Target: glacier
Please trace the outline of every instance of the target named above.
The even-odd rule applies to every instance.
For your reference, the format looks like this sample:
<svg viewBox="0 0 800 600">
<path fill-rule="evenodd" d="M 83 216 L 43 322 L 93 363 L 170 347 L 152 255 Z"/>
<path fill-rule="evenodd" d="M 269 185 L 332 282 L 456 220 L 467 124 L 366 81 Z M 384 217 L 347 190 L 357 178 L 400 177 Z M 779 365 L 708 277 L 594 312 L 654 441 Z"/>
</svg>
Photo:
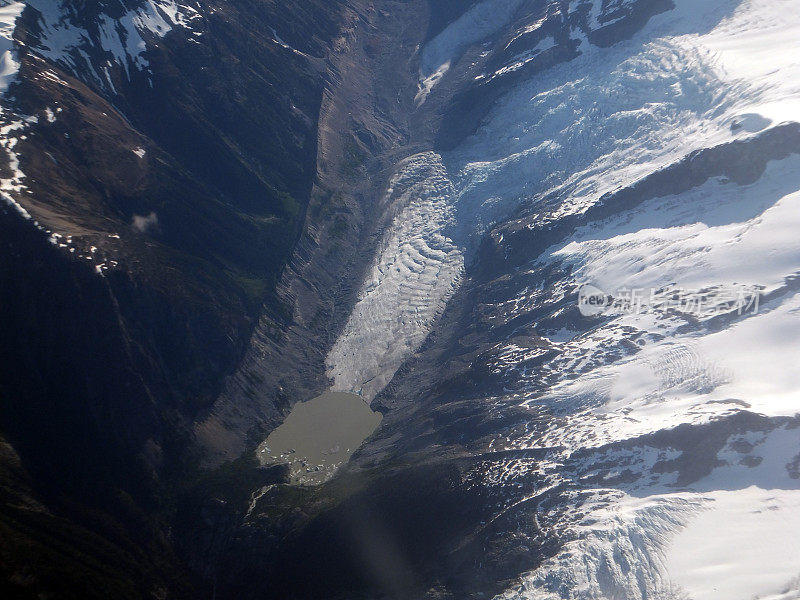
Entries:
<svg viewBox="0 0 800 600">
<path fill-rule="evenodd" d="M 549 410 L 554 420 L 544 433 L 497 437 L 498 447 L 548 450 L 554 456 L 534 469 L 554 486 L 568 487 L 558 526 L 566 541 L 558 553 L 498 597 L 504 600 L 715 598 L 733 600 L 800 598 L 800 446 L 798 350 L 800 331 L 800 159 L 794 148 L 764 159 L 764 168 L 734 176 L 719 171 L 676 190 L 657 191 L 629 206 L 612 202 L 647 189 L 655 174 L 696 173 L 695 164 L 716 165 L 714 156 L 750 152 L 769 137 L 796 140 L 800 118 L 800 12 L 790 0 L 675 0 L 674 7 L 654 16 L 632 37 L 604 47 L 590 43 L 592 31 L 615 23 L 615 11 L 631 3 L 589 2 L 588 26 L 572 27 L 577 57 L 510 84 L 473 133 L 452 149 L 423 152 L 399 164 L 386 198 L 395 211 L 354 308 L 326 363 L 336 390 L 359 392 L 371 401 L 424 344 L 444 307 L 464 281 L 481 239 L 489 236 L 517 267 L 503 297 L 491 305 L 498 330 L 526 314 L 542 315 L 534 325 L 543 345 L 523 348 L 511 336 L 493 351 L 492 373 L 507 380 L 505 401 Z M 513 25 L 512 41 L 539 29 L 541 22 L 519 23 L 520 2 L 486 1 L 473 8 L 422 49 L 418 106 L 423 106 L 465 66 L 458 59 L 467 49 Z M 579 324 L 565 316 L 580 285 L 589 282 L 608 292 L 625 288 L 653 289 L 677 294 L 700 289 L 708 310 L 695 315 L 675 310 L 612 315 Z M 547 37 L 499 68 L 477 74 L 478 81 L 514 75 L 554 43 Z M 742 313 L 721 309 L 725 292 L 739 285 L 758 291 L 759 309 Z M 530 259 L 509 240 L 513 233 L 563 231 Z M 689 466 L 690 448 L 681 445 L 688 431 L 718 431 L 725 430 Z M 567 11 L 576 11 L 587 2 L 571 2 Z"/>
</svg>

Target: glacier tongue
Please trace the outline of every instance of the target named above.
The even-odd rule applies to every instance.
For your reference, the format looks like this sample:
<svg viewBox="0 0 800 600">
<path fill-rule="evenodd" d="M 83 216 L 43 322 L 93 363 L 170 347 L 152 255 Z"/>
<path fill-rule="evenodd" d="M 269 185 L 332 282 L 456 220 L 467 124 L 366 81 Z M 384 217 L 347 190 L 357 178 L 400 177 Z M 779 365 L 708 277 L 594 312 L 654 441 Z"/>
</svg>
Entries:
<svg viewBox="0 0 800 600">
<path fill-rule="evenodd" d="M 364 283 L 359 298 L 343 331 L 327 358 L 328 373 L 334 379 L 334 391 L 356 392 L 370 400 L 386 385 L 403 362 L 422 344 L 433 322 L 453 293 L 464 267 L 463 252 L 446 233 L 453 220 L 452 194 L 453 188 L 439 156 L 431 151 L 408 158 L 391 182 L 387 195 L 389 200 L 399 211 L 383 237 L 376 260 Z"/>
</svg>

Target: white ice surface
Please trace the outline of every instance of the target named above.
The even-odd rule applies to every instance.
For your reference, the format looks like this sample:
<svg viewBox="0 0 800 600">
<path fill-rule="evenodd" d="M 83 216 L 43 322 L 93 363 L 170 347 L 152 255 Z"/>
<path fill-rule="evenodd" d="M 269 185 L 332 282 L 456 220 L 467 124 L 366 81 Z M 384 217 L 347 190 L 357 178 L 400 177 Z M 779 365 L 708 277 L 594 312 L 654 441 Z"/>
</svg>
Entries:
<svg viewBox="0 0 800 600">
<path fill-rule="evenodd" d="M 797 120 L 800 113 L 800 81 L 797 76 L 800 71 L 800 41 L 797 36 L 800 29 L 800 11 L 795 0 L 745 0 L 736 9 L 733 15 L 700 40 L 717 58 L 719 67 L 729 79 L 745 81 L 750 86 L 758 90 L 758 96 L 753 101 L 753 108 L 760 114 L 776 123 L 791 120 Z"/>
<path fill-rule="evenodd" d="M 389 381 L 405 359 L 419 348 L 432 324 L 452 294 L 463 269 L 463 255 L 445 232 L 452 219 L 452 207 L 448 204 L 453 188 L 436 153 L 425 153 L 407 159 L 386 194 L 399 196 L 397 202 L 402 208 L 382 241 L 380 249 L 344 331 L 329 354 L 327 361 L 329 375 L 334 378 L 334 391 L 356 392 L 371 400 Z"/>
<path fill-rule="evenodd" d="M 594 446 L 682 424 L 703 422 L 742 402 L 748 409 L 768 416 L 793 415 L 800 412 L 800 372 L 795 367 L 800 361 L 800 317 L 800 294 L 789 292 L 744 314 L 735 322 L 718 332 L 696 331 L 682 335 L 674 330 L 682 322 L 664 314 L 625 314 L 593 332 L 592 337 L 569 341 L 565 355 L 596 345 L 599 338 L 615 339 L 625 327 L 666 335 L 663 340 L 646 344 L 638 354 L 552 388 L 549 398 L 535 400 L 558 406 L 572 398 L 594 397 L 595 410 L 575 416 L 574 442 L 578 444 L 583 432 L 595 428 Z M 676 287 L 703 289 L 748 284 L 772 291 L 783 285 L 786 278 L 800 272 L 800 174 L 800 158 L 795 155 L 769 164 L 763 177 L 749 187 L 714 181 L 682 195 L 650 200 L 635 210 L 578 231 L 572 241 L 548 255 L 570 265 L 577 280 L 594 282 L 610 294 L 619 289 Z"/>
<path fill-rule="evenodd" d="M 719 491 L 709 495 L 705 510 L 693 518 L 685 529 L 679 533 L 666 554 L 666 567 L 674 583 L 687 591 L 692 598 L 708 600 L 739 600 L 797 598 L 800 593 L 800 491 L 770 490 L 753 487 L 743 490 Z"/>
<path fill-rule="evenodd" d="M 755 467 L 741 464 L 740 455 L 729 446 L 719 452 L 720 466 L 684 491 L 669 491 L 669 482 L 660 481 L 649 487 L 638 484 L 609 490 L 599 489 L 581 508 L 583 516 L 571 529 L 576 539 L 565 544 L 558 554 L 529 575 L 518 585 L 497 597 L 503 600 L 627 599 L 688 600 L 788 600 L 797 598 L 800 568 L 800 480 L 791 477 L 786 465 L 800 455 L 800 429 L 781 428 L 764 435 L 751 435 L 752 455 L 764 459 Z"/>
<path fill-rule="evenodd" d="M 16 20 L 24 9 L 25 3 L 21 2 L 13 2 L 1 7 L 0 8 L 0 94 L 5 93 L 11 80 L 16 76 L 19 66 L 16 60 L 15 51 L 13 45 L 13 35 Z"/>
</svg>

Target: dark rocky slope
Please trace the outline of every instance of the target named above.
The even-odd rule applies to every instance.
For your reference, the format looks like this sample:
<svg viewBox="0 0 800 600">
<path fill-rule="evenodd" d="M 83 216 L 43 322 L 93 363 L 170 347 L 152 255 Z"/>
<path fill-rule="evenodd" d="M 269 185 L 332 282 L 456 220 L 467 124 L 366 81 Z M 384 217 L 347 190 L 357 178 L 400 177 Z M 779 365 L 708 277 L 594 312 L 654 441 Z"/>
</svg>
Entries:
<svg viewBox="0 0 800 600">
<path fill-rule="evenodd" d="M 4 438 L 1 571 L 9 597 L 197 597 L 203 594 L 174 552 L 171 524 L 180 489 L 194 471 L 192 422 L 207 411 L 244 354 L 260 313 L 285 314 L 275 286 L 302 231 L 315 177 L 318 122 L 328 73 L 327 57 L 344 20 L 340 4 L 326 2 L 282 3 L 196 3 L 190 27 L 175 26 L 163 36 L 144 29 L 146 68 L 109 50 L 109 31 L 124 43 L 131 36 L 116 25 L 148 3 L 29 3 L 16 25 L 20 72 L 5 98 L 4 124 L 27 118 L 7 135 L 17 143 L 3 168 L 3 177 L 15 177 L 15 155 L 24 178 L 12 198 L 32 216 L 27 221 L 5 203 L 0 214 L 0 357 L 0 434 Z M 78 45 L 65 45 L 65 30 L 85 31 Z M 264 31 L 280 30 L 282 45 Z M 287 49 L 288 43 L 304 48 L 302 53 Z"/>
</svg>

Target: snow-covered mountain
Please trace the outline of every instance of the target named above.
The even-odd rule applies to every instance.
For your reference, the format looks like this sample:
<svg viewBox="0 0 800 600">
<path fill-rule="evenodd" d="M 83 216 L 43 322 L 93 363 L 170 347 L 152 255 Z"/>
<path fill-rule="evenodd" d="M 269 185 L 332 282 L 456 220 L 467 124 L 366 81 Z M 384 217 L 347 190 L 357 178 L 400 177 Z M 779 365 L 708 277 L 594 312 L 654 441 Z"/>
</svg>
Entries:
<svg viewBox="0 0 800 600">
<path fill-rule="evenodd" d="M 31 0 L 0 2 L 0 196 L 0 576 L 19 597 L 308 599 L 685 600 L 788 600 L 800 597 L 800 188 L 800 14 L 796 0 Z M 381 425 L 331 480 L 313 487 L 293 485 L 282 465 L 260 464 L 253 452 L 292 410 L 328 388 L 359 394 L 383 415 Z"/>
<path fill-rule="evenodd" d="M 179 4 L 172 0 L 131 2 L 129 7 L 123 3 L 101 2 L 81 6 L 42 0 L 33 0 L 25 3 L 38 12 L 39 35 L 34 45 L 35 51 L 43 57 L 111 93 L 116 93 L 113 71 L 119 67 L 130 82 L 132 71 L 149 72 L 149 63 L 146 57 L 148 42 L 162 38 L 176 27 L 187 29 L 196 37 L 200 32 L 192 31 L 192 22 L 203 19 L 196 7 L 188 3 Z"/>
<path fill-rule="evenodd" d="M 605 598 L 800 598 L 800 373 L 800 288 L 800 12 L 794 2 L 773 0 L 642 2 L 531 2 L 488 0 L 478 3 L 420 49 L 419 109 L 456 89 L 463 95 L 450 106 L 464 120 L 488 97 L 472 132 L 399 163 L 387 195 L 400 206 L 348 322 L 327 360 L 338 389 L 358 391 L 392 407 L 405 392 L 409 405 L 426 389 L 438 404 L 454 401 L 456 379 L 477 381 L 484 390 L 466 394 L 516 416 L 491 434 L 486 456 L 472 475 L 495 494 L 510 493 L 501 510 L 517 512 L 527 536 L 559 539 L 558 551 L 498 597 L 506 599 Z M 578 311 L 578 290 L 585 283 L 604 291 L 610 306 L 594 317 Z M 545 450 L 547 460 L 519 460 L 519 452 Z M 405 363 L 387 394 L 378 394 Z"/>
</svg>

